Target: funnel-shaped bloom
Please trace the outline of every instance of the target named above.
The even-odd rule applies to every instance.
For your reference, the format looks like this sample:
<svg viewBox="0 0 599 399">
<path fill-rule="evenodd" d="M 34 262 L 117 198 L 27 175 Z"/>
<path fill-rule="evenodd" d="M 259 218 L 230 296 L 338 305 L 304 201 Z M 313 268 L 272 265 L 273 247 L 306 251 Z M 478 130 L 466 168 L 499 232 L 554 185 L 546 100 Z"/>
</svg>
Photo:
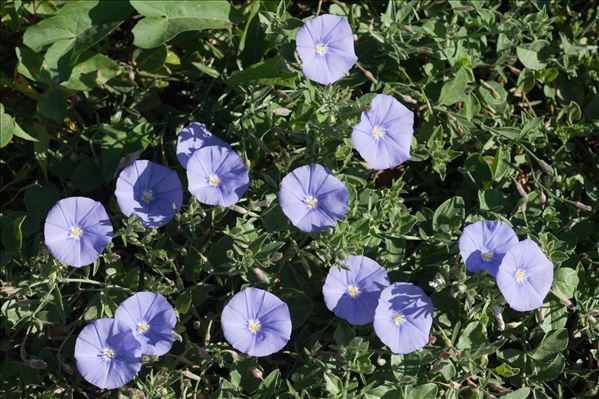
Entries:
<svg viewBox="0 0 599 399">
<path fill-rule="evenodd" d="M 101 203 L 85 197 L 70 197 L 59 201 L 51 208 L 46 218 L 44 230 L 45 243 L 49 251 L 56 259 L 70 266 L 81 267 L 93 263 L 100 255 L 112 238 L 113 234 L 113 228 L 105 209 Z"/>
<path fill-rule="evenodd" d="M 344 319 L 354 325 L 362 325 L 372 322 L 381 291 L 390 284 L 386 270 L 373 260 L 364 256 L 349 256 L 345 262 L 348 269 L 334 267 L 330 269 L 323 287 L 323 294 L 327 308 L 334 312 L 336 316 Z"/>
<path fill-rule="evenodd" d="M 119 320 L 104 318 L 95 320 L 83 328 L 76 341 L 74 358 L 79 371 L 85 380 L 101 389 L 113 389 L 121 387 L 132 380 L 141 367 L 141 345 L 134 337 L 129 327 Z"/>
<path fill-rule="evenodd" d="M 183 197 L 183 192 L 181 182 L 176 172 L 161 165 L 145 160 L 138 160 L 123 170 L 117 180 L 115 193 L 119 207 L 125 216 L 133 214 L 138 216 L 144 226 L 158 228 L 168 223 L 175 216 L 175 211 L 181 208 Z"/>
<path fill-rule="evenodd" d="M 205 124 L 197 122 L 194 122 L 189 125 L 181 129 L 177 137 L 177 144 L 176 153 L 179 161 L 183 168 L 187 168 L 187 164 L 193 152 L 203 147 L 213 145 L 228 147 L 230 147 L 229 144 L 212 134 L 207 128 Z"/>
<path fill-rule="evenodd" d="M 145 355 L 162 355 L 168 352 L 172 346 L 173 340 L 172 330 L 174 329 L 176 322 L 176 315 L 174 310 L 165 297 L 158 293 L 154 292 L 139 292 L 128 298 L 120 304 L 115 313 L 115 318 L 124 322 L 128 325 L 136 339 L 142 344 L 141 353 Z"/>
<path fill-rule="evenodd" d="M 478 272 L 486 270 L 494 276 L 496 276 L 498 268 L 504 256 L 508 250 L 518 243 L 517 235 L 509 225 L 501 221 L 492 221 L 484 220 L 476 222 L 465 227 L 459 241 L 459 245 L 460 253 L 468 271 L 473 272 Z"/>
<path fill-rule="evenodd" d="M 194 152 L 187 165 L 187 174 L 189 191 L 202 203 L 210 205 L 230 206 L 240 201 L 249 186 L 249 176 L 248 171 L 241 158 L 231 149 L 227 147 L 213 145 L 204 147 Z"/>
<path fill-rule="evenodd" d="M 352 137 L 353 145 L 368 165 L 374 169 L 386 169 L 396 167 L 409 159 L 411 143 L 413 134 L 414 113 L 391 96 L 379 94 L 372 99 L 371 109 L 362 113 L 360 123 L 353 128 Z"/>
<path fill-rule="evenodd" d="M 340 79 L 350 70 L 357 60 L 354 49 L 353 33 L 346 17 L 325 14 L 307 21 L 298 31 L 296 37 L 297 50 L 302 62 L 302 69 L 307 78 L 322 84 L 330 84 Z"/>
<path fill-rule="evenodd" d="M 382 342 L 390 348 L 393 353 L 400 354 L 405 354 L 413 352 L 425 346 L 429 340 L 429 333 L 432 325 L 433 315 L 433 305 L 431 299 L 417 286 L 411 283 L 399 282 L 390 285 L 382 291 L 376 311 L 373 324 L 376 334 Z"/>
<path fill-rule="evenodd" d="M 226 340 L 236 349 L 252 356 L 267 356 L 280 350 L 286 345 L 290 338 L 292 327 L 288 306 L 276 296 L 264 290 L 253 288 L 246 288 L 235 295 L 225 306 L 222 312 L 221 321 L 223 332 Z"/>
<path fill-rule="evenodd" d="M 536 309 L 542 306 L 545 298 L 551 287 L 553 279 L 553 264 L 545 255 L 536 243 L 528 239 L 520 242 L 512 247 L 505 255 L 499 267 L 496 278 L 497 284 L 507 303 L 514 309 L 518 311 L 528 311 Z"/>
<path fill-rule="evenodd" d="M 279 202 L 284 213 L 296 227 L 305 232 L 318 232 L 330 227 L 335 227 L 336 221 L 343 218 L 348 208 L 348 190 L 339 179 L 332 174 L 329 170 L 318 164 L 311 164 L 297 168 L 284 177 L 280 185 Z"/>
</svg>

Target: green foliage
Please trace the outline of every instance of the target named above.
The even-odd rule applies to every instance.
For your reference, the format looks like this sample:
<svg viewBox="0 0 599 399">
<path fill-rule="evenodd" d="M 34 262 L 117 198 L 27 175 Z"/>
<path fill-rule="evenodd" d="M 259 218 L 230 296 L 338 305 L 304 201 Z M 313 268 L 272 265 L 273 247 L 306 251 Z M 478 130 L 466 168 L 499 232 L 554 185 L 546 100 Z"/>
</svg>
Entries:
<svg viewBox="0 0 599 399">
<path fill-rule="evenodd" d="M 352 26 L 359 63 L 346 77 L 330 86 L 317 85 L 304 78 L 295 49 L 295 34 L 305 19 L 315 16 L 318 1 L 99 1 L 2 1 L 1 123 L 0 240 L 2 364 L 0 393 L 5 397 L 208 398 L 475 398 L 520 398 L 593 397 L 597 396 L 599 323 L 599 215 L 599 72 L 597 10 L 589 1 L 436 1 L 423 0 L 322 2 L 321 12 L 345 15 Z M 171 167 L 187 183 L 174 151 L 178 129 L 196 120 L 233 146 L 250 168 L 251 187 L 243 201 L 228 209 L 203 206 L 186 193 L 183 209 L 171 223 L 158 230 L 146 230 L 133 218 L 122 217 L 112 191 L 120 162 L 138 157 Z M 430 294 L 436 309 L 430 342 L 423 350 L 405 355 L 392 355 L 373 334 L 371 326 L 353 327 L 326 310 L 321 291 L 326 272 L 348 254 L 364 254 L 384 265 L 393 281 L 412 281 Z M 164 294 L 178 311 L 177 340 L 168 356 L 146 359 L 138 377 L 119 391 L 101 392 L 81 380 L 72 355 L 77 334 L 90 319 L 112 316 L 119 302 L 138 290 L 154 290 Z M 465 273 L 456 242 L 465 225 L 484 218 L 509 221 L 520 237 L 537 241 L 555 265 L 553 288 L 538 312 L 517 313 L 508 308 L 490 276 Z M 43 220 L 56 199 L 83 194 L 105 203 L 115 229 L 115 238 L 97 262 L 80 270 L 63 266 L 49 255 L 43 243 Z M 233 351 L 221 334 L 220 312 L 231 296 L 247 285 L 270 290 L 289 304 L 295 330 L 284 351 L 265 358 L 251 358 Z M 334 229 L 318 234 L 302 234 L 287 221 L 276 200 L 280 180 L 292 168 L 315 161 L 331 168 L 349 189 L 349 213 Z M 415 132 L 409 161 L 395 169 L 375 173 L 367 168 L 353 149 L 349 134 L 375 93 L 391 94 L 415 112 Z"/>
</svg>

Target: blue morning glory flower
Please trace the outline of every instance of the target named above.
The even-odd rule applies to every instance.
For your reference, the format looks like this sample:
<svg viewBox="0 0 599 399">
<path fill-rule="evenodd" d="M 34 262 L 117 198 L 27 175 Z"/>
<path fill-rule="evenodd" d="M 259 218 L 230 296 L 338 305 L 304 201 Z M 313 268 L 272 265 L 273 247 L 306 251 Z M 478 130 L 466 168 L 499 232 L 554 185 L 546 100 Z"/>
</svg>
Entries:
<svg viewBox="0 0 599 399">
<path fill-rule="evenodd" d="M 534 241 L 528 239 L 520 242 L 510 248 L 503 258 L 496 276 L 496 282 L 507 303 L 516 311 L 528 311 L 536 309 L 542 306 L 545 298 L 551 287 L 553 280 L 553 264 L 545 255 Z"/>
<path fill-rule="evenodd" d="M 370 110 L 362 112 L 360 123 L 354 127 L 351 138 L 354 146 L 361 156 L 372 169 L 386 169 L 396 167 L 410 158 L 410 150 L 413 133 L 414 114 L 392 96 L 381 94 L 377 94 L 372 101 Z"/>
<path fill-rule="evenodd" d="M 187 168 L 187 164 L 193 152 L 203 147 L 213 145 L 228 147 L 230 147 L 229 144 L 212 134 L 208 129 L 204 123 L 194 122 L 189 125 L 181 129 L 177 137 L 177 146 L 176 151 L 177 157 L 181 165 L 185 168 Z"/>
<path fill-rule="evenodd" d="M 362 325 L 372 322 L 378 302 L 381 291 L 390 284 L 386 270 L 373 260 L 364 256 L 349 256 L 345 262 L 349 269 L 332 267 L 329 271 L 322 290 L 327 308 L 334 312 L 336 316 L 344 319 L 354 325 Z"/>
<path fill-rule="evenodd" d="M 85 197 L 71 197 L 58 201 L 50 210 L 45 221 L 44 231 L 45 243 L 49 251 L 56 259 L 70 266 L 81 267 L 92 263 L 98 258 L 112 238 L 113 234 L 113 228 L 105 209 L 101 203 Z"/>
<path fill-rule="evenodd" d="M 296 227 L 305 232 L 317 232 L 336 225 L 336 221 L 343 218 L 348 208 L 348 190 L 339 179 L 332 174 L 329 170 L 318 164 L 311 164 L 297 168 L 284 177 L 280 185 L 279 202 L 284 213 Z"/>
<path fill-rule="evenodd" d="M 252 356 L 266 356 L 279 351 L 286 345 L 290 338 L 292 327 L 288 306 L 275 295 L 263 290 L 255 288 L 246 288 L 235 295 L 225 306 L 222 312 L 221 321 L 223 332 L 226 340 L 236 349 Z"/>
<path fill-rule="evenodd" d="M 200 148 L 193 153 L 187 165 L 188 189 L 201 203 L 209 205 L 231 206 L 240 201 L 249 186 L 249 176 L 247 168 L 240 157 L 229 147 L 213 145 Z"/>
<path fill-rule="evenodd" d="M 119 207 L 125 216 L 133 214 L 137 215 L 144 227 L 157 228 L 166 224 L 175 216 L 175 211 L 181 208 L 183 197 L 183 192 L 181 182 L 176 172 L 161 165 L 145 160 L 138 160 L 121 172 L 117 180 L 115 193 Z"/>
<path fill-rule="evenodd" d="M 307 78 L 322 84 L 330 84 L 340 79 L 350 70 L 357 60 L 354 49 L 353 33 L 346 18 L 337 15 L 325 14 L 307 21 L 298 31 L 296 37 L 296 47 L 302 63 L 302 69 Z"/>
<path fill-rule="evenodd" d="M 476 222 L 465 227 L 459 241 L 459 247 L 461 255 L 468 271 L 473 272 L 478 272 L 486 270 L 494 276 L 496 276 L 498 268 L 504 256 L 508 250 L 518 243 L 517 235 L 509 225 L 501 221 L 494 221 L 484 220 Z"/>
<path fill-rule="evenodd" d="M 375 313 L 373 325 L 376 334 L 382 342 L 390 348 L 393 353 L 400 354 L 405 354 L 413 352 L 423 347 L 428 343 L 433 317 L 433 305 L 431 299 L 416 285 L 404 282 L 398 282 L 390 285 L 382 291 L 379 300 Z"/>
<path fill-rule="evenodd" d="M 132 380 L 141 367 L 141 345 L 134 337 L 129 327 L 119 320 L 105 318 L 95 320 L 83 328 L 76 341 L 74 355 L 77 367 L 83 378 L 93 385 L 103 389 L 113 389 L 121 387 Z"/>
<path fill-rule="evenodd" d="M 176 316 L 175 311 L 164 296 L 155 292 L 138 292 L 121 303 L 115 313 L 115 319 L 120 320 L 127 324 L 131 330 L 135 338 L 139 340 L 142 345 L 141 353 L 145 355 L 163 355 L 169 351 L 173 342 L 173 337 L 172 332 L 176 323 Z"/>
</svg>

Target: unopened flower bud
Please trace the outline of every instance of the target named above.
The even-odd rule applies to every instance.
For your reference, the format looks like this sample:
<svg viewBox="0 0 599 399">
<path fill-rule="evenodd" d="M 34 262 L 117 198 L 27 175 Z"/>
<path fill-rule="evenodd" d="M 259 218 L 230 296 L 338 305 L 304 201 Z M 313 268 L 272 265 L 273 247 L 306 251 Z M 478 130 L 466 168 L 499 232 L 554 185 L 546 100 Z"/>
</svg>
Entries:
<svg viewBox="0 0 599 399">
<path fill-rule="evenodd" d="M 544 322 L 544 312 L 543 308 L 539 308 L 536 313 L 537 321 L 540 324 Z"/>
<path fill-rule="evenodd" d="M 270 280 L 266 272 L 260 268 L 257 267 L 253 269 L 253 270 L 257 278 L 262 281 L 266 283 L 268 283 Z"/>
<path fill-rule="evenodd" d="M 193 373 L 186 369 L 187 370 L 182 371 L 182 375 L 189 379 L 189 380 L 200 381 L 201 381 L 201 377 Z"/>
<path fill-rule="evenodd" d="M 212 359 L 210 355 L 204 348 L 200 347 L 199 346 L 198 351 L 199 353 L 202 358 L 207 361 L 212 361 Z"/>
<path fill-rule="evenodd" d="M 183 340 L 182 336 L 177 333 L 174 331 L 172 331 L 172 333 L 173 339 L 179 342 L 182 342 Z"/>
<path fill-rule="evenodd" d="M 539 198 L 540 204 L 542 208 L 544 208 L 546 203 L 546 196 L 543 190 L 541 190 Z"/>
<path fill-rule="evenodd" d="M 518 192 L 522 198 L 526 198 L 528 194 L 527 193 L 524 189 L 522 185 L 518 182 L 516 182 L 515 184 Z"/>
<path fill-rule="evenodd" d="M 29 358 L 27 362 L 28 366 L 35 369 L 46 369 L 47 367 L 47 363 L 41 359 L 37 358 Z"/>
<path fill-rule="evenodd" d="M 386 360 L 384 358 L 380 357 L 377 360 L 377 364 L 380 366 L 384 366 L 386 364 Z"/>
<path fill-rule="evenodd" d="M 263 375 L 262 371 L 255 367 L 251 369 L 251 371 L 253 375 L 256 379 L 263 380 Z"/>
<path fill-rule="evenodd" d="M 538 164 L 542 171 L 543 171 L 548 174 L 553 175 L 553 170 L 551 166 L 543 160 L 539 159 L 538 162 Z"/>
<path fill-rule="evenodd" d="M 502 316 L 502 311 L 501 307 L 497 305 L 492 305 L 491 310 L 498 324 L 498 327 L 499 331 L 503 331 L 505 328 L 505 323 Z"/>
</svg>

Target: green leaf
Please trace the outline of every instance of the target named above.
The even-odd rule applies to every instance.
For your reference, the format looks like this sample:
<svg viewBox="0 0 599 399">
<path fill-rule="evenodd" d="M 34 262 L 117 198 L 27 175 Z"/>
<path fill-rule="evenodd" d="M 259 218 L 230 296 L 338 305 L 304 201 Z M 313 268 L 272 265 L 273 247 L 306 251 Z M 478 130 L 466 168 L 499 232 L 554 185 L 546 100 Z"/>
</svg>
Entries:
<svg viewBox="0 0 599 399">
<path fill-rule="evenodd" d="M 351 326 L 344 320 L 340 320 L 338 325 L 334 332 L 333 337 L 336 343 L 341 346 L 346 345 L 355 337 L 355 333 Z"/>
<path fill-rule="evenodd" d="M 410 388 L 407 395 L 406 394 L 406 399 L 433 399 L 437 397 L 437 392 L 438 388 L 436 384 L 432 383 L 426 383 L 428 384 L 419 385 L 411 387 Z"/>
<path fill-rule="evenodd" d="M 530 392 L 530 388 L 525 387 L 501 396 L 502 399 L 525 399 L 529 396 Z"/>
<path fill-rule="evenodd" d="M 277 85 L 291 88 L 295 88 L 295 73 L 289 70 L 282 58 L 277 56 L 253 65 L 243 70 L 232 73 L 228 81 L 229 85 L 235 86 L 248 84 Z"/>
<path fill-rule="evenodd" d="M 0 103 L 0 148 L 5 147 L 11 140 L 15 136 L 22 138 L 29 141 L 36 141 L 38 140 L 28 134 L 21 128 L 13 117 L 6 113 L 3 104 Z"/>
<path fill-rule="evenodd" d="M 239 42 L 238 53 L 244 67 L 246 67 L 260 61 L 267 48 L 268 42 L 259 20 L 259 14 L 261 3 L 260 1 L 254 1 L 250 10 L 244 30 Z"/>
<path fill-rule="evenodd" d="M 177 297 L 175 304 L 175 307 L 179 314 L 184 314 L 188 312 L 190 308 L 192 301 L 193 296 L 191 291 L 192 290 L 188 289 L 184 291 Z"/>
<path fill-rule="evenodd" d="M 274 396 L 278 384 L 280 379 L 280 370 L 275 369 L 262 381 L 258 389 L 257 393 L 259 398 L 269 399 Z"/>
<path fill-rule="evenodd" d="M 508 378 L 519 374 L 520 370 L 520 369 L 512 367 L 509 365 L 504 363 L 494 369 L 495 372 L 499 375 L 503 377 Z"/>
<path fill-rule="evenodd" d="M 100 41 L 127 18 L 132 10 L 128 2 L 122 1 L 115 2 L 111 1 L 79 1 L 69 3 L 62 7 L 56 15 L 42 20 L 36 24 L 27 28 L 23 37 L 23 43 L 34 51 L 39 52 L 46 50 L 45 63 L 55 83 L 66 80 L 70 73 L 71 67 L 80 53 Z"/>
<path fill-rule="evenodd" d="M 182 32 L 191 31 L 199 31 L 207 29 L 221 29 L 231 25 L 229 18 L 231 11 L 231 5 L 226 1 L 217 0 L 200 2 L 180 1 L 150 1 L 132 0 L 131 5 L 136 9 L 138 13 L 145 17 L 136 24 L 132 31 L 134 35 L 134 45 L 141 48 L 153 48 L 164 44 Z"/>
<path fill-rule="evenodd" d="M 309 297 L 301 291 L 291 288 L 285 288 L 278 293 L 279 298 L 288 305 L 292 321 L 293 329 L 296 329 L 302 326 L 311 315 L 313 307 L 313 303 Z"/>
<path fill-rule="evenodd" d="M 399 354 L 399 355 L 392 354 L 390 359 L 391 369 L 397 380 L 407 377 L 415 377 L 418 373 L 420 369 L 420 359 L 417 353 L 411 353 L 403 355 Z"/>
<path fill-rule="evenodd" d="M 5 113 L 4 106 L 0 103 L 0 148 L 6 147 L 11 140 L 14 134 L 14 130 L 15 122 L 13 118 L 9 114 Z"/>
<path fill-rule="evenodd" d="M 34 125 L 31 129 L 32 135 L 33 133 L 37 140 L 34 144 L 34 157 L 40 166 L 45 177 L 47 177 L 48 152 L 50 137 L 48 136 L 46 128 L 40 125 Z"/>
<path fill-rule="evenodd" d="M 541 343 L 537 348 L 533 350 L 530 356 L 534 359 L 540 361 L 550 361 L 558 353 L 566 349 L 568 345 L 569 338 L 568 329 L 563 328 L 546 334 Z"/>
<path fill-rule="evenodd" d="M 462 68 L 456 73 L 456 75 L 454 79 L 445 83 L 442 88 L 438 101 L 440 105 L 451 105 L 461 101 L 464 101 L 465 97 L 465 92 L 469 79 L 469 75 L 467 71 Z"/>
<path fill-rule="evenodd" d="M 337 395 L 343 391 L 343 384 L 339 378 L 337 376 L 333 374 L 329 374 L 325 373 L 324 375 L 325 385 L 326 390 L 332 395 L 336 396 Z"/>
<path fill-rule="evenodd" d="M 38 220 L 43 220 L 52 206 L 60 199 L 60 193 L 56 187 L 51 183 L 47 182 L 44 186 L 36 185 L 29 187 L 25 192 L 24 197 L 25 207 L 29 215 Z"/>
<path fill-rule="evenodd" d="M 480 188 L 486 189 L 490 188 L 491 183 L 492 179 L 492 170 L 485 158 L 484 158 L 479 154 L 475 153 L 470 156 L 464 163 L 464 167 L 465 173 L 468 177 L 475 184 Z"/>
<path fill-rule="evenodd" d="M 163 45 L 152 49 L 146 50 L 138 50 L 134 52 L 137 65 L 138 69 L 152 72 L 157 70 L 161 68 L 164 64 L 166 60 L 167 54 L 167 49 L 165 45 Z"/>
<path fill-rule="evenodd" d="M 572 298 L 576 289 L 578 285 L 579 281 L 578 275 L 576 271 L 570 268 L 562 267 L 555 272 L 553 284 L 553 289 L 560 295 L 564 297 L 562 298 L 568 299 Z"/>
<path fill-rule="evenodd" d="M 559 377 L 562 373 L 566 365 L 566 361 L 565 357 L 561 353 L 557 353 L 556 355 L 545 362 L 535 362 L 535 366 L 534 369 L 536 377 L 540 380 L 545 381 L 549 381 Z"/>
<path fill-rule="evenodd" d="M 463 222 L 465 215 L 465 205 L 462 197 L 456 196 L 446 201 L 438 207 L 433 216 L 433 230 L 453 231 L 459 229 Z"/>
<path fill-rule="evenodd" d="M 0 215 L 1 224 L 1 238 L 2 244 L 5 249 L 9 251 L 20 251 L 22 244 L 22 226 L 25 219 L 26 215 L 19 216 L 13 219 L 11 217 L 4 215 Z"/>
<path fill-rule="evenodd" d="M 529 44 L 522 44 L 516 48 L 518 58 L 522 63 L 526 67 L 535 70 L 543 69 L 546 65 L 546 57 L 543 50 L 551 43 L 545 40 L 538 40 Z"/>
<path fill-rule="evenodd" d="M 488 342 L 487 338 L 486 338 L 482 324 L 477 321 L 468 324 L 462 331 L 456 347 L 461 350 L 469 350 L 474 351 L 482 345 Z"/>
<path fill-rule="evenodd" d="M 64 87 L 72 90 L 87 91 L 105 84 L 117 75 L 119 67 L 117 62 L 102 54 L 95 54 L 84 61 L 78 64 L 74 67 L 68 80 L 61 85 Z"/>
<path fill-rule="evenodd" d="M 93 158 L 86 158 L 79 163 L 79 164 L 73 171 L 70 177 L 77 188 L 84 193 L 88 193 L 93 191 L 100 187 L 103 184 L 102 171 L 95 162 Z"/>
<path fill-rule="evenodd" d="M 67 94 L 64 89 L 61 89 L 57 87 L 52 87 L 37 98 L 37 104 L 38 112 L 43 116 L 58 122 L 63 122 L 65 117 L 68 104 Z"/>
</svg>

